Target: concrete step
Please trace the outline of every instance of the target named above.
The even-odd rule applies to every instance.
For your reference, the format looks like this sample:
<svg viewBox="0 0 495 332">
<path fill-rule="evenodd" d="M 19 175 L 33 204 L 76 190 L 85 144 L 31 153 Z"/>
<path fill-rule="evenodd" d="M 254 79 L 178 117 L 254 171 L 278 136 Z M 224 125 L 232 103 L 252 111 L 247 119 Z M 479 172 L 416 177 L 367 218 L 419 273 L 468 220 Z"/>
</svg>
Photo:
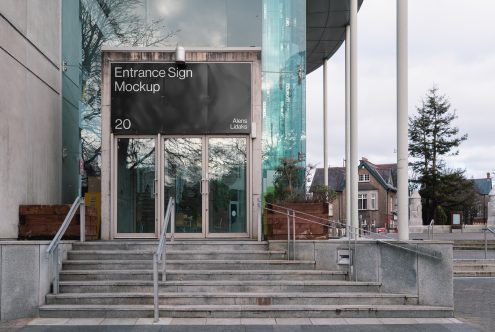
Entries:
<svg viewBox="0 0 495 332">
<path fill-rule="evenodd" d="M 268 250 L 268 243 L 265 241 L 260 242 L 252 240 L 206 240 L 175 240 L 173 241 L 167 240 L 167 250 L 205 250 L 219 249 L 219 248 L 227 250 Z M 155 251 L 158 244 L 158 240 L 138 241 L 91 241 L 82 243 L 76 242 L 73 246 L 73 250 L 146 250 Z"/>
<path fill-rule="evenodd" d="M 472 240 L 466 239 L 460 239 L 458 240 L 454 240 L 454 245 L 469 245 L 473 244 L 477 245 L 478 244 L 483 244 L 485 243 L 484 239 L 470 239 Z M 495 239 L 492 237 L 488 236 L 487 243 L 488 244 L 490 244 L 495 245 Z"/>
<path fill-rule="evenodd" d="M 219 250 L 170 250 L 171 248 L 167 247 L 166 256 L 168 260 L 204 260 L 226 260 L 233 259 L 254 260 L 285 259 L 286 250 L 277 251 L 261 250 L 230 250 L 225 249 Z M 68 252 L 68 259 L 73 260 L 148 260 L 152 261 L 154 251 L 148 250 L 72 250 Z"/>
<path fill-rule="evenodd" d="M 404 294 L 358 293 L 354 292 L 342 293 L 313 293 L 309 292 L 283 293 L 274 293 L 270 292 L 256 293 L 204 293 L 195 292 L 191 293 L 160 293 L 160 305 L 298 305 L 349 305 L 353 304 L 382 305 L 393 305 L 418 304 L 418 297 Z M 82 294 L 78 293 L 54 294 L 47 295 L 47 304 L 70 305 L 153 305 L 153 295 L 149 293 L 88 293 Z"/>
<path fill-rule="evenodd" d="M 374 282 L 355 282 L 339 280 L 324 280 L 302 281 L 281 280 L 269 281 L 264 280 L 244 281 L 232 281 L 228 280 L 212 281 L 171 281 L 159 282 L 160 292 L 214 292 L 218 293 L 233 292 L 340 292 L 379 292 L 380 288 L 380 283 Z M 153 281 L 110 280 L 112 281 L 64 281 L 59 284 L 61 293 L 123 293 L 130 292 L 151 293 L 153 290 Z"/>
<path fill-rule="evenodd" d="M 486 271 L 486 270 L 477 271 L 467 270 L 457 270 L 453 272 L 454 277 L 495 277 L 495 270 Z"/>
<path fill-rule="evenodd" d="M 311 270 L 315 268 L 315 261 L 298 261 L 276 260 L 167 260 L 166 265 L 167 270 L 253 270 L 257 269 L 262 270 L 272 269 L 285 270 Z M 63 261 L 62 269 L 66 270 L 149 270 L 153 268 L 152 260 L 127 260 L 67 260 Z"/>
<path fill-rule="evenodd" d="M 454 277 L 495 277 L 495 259 L 455 259 L 453 263 L 453 273 Z"/>
<path fill-rule="evenodd" d="M 167 281 L 180 280 L 253 280 L 253 279 L 260 280 L 345 280 L 347 273 L 343 271 L 303 270 L 167 270 Z M 60 281 L 66 281 L 112 280 L 152 280 L 152 270 L 68 270 L 60 272 Z"/>
<path fill-rule="evenodd" d="M 455 245 L 453 246 L 453 250 L 484 250 L 485 248 L 484 243 L 483 245 L 479 244 L 473 244 L 471 245 Z M 491 244 L 487 246 L 488 251 L 489 250 L 495 250 L 495 244 Z"/>
<path fill-rule="evenodd" d="M 398 318 L 419 317 L 429 317 L 433 318 L 446 317 L 453 317 L 453 307 L 424 306 L 412 305 L 273 305 L 269 306 L 261 305 L 187 305 L 183 306 L 171 305 L 160 305 L 160 317 L 209 317 L 228 318 L 239 317 L 243 318 L 272 317 L 276 318 L 283 317 L 293 318 L 302 317 L 324 317 L 328 318 L 337 317 L 369 318 L 374 317 Z M 87 318 L 108 317 L 121 318 L 153 317 L 153 305 L 44 305 L 40 307 L 39 314 L 42 318 L 56 317 L 60 318 L 71 317 L 76 318 L 83 317 Z"/>
<path fill-rule="evenodd" d="M 473 265 L 454 265 L 453 270 L 454 272 L 461 271 L 494 271 L 495 273 L 495 264 L 490 265 L 484 264 L 477 264 Z"/>
<path fill-rule="evenodd" d="M 454 259 L 453 261 L 454 265 L 473 264 L 495 264 L 495 259 Z"/>
</svg>

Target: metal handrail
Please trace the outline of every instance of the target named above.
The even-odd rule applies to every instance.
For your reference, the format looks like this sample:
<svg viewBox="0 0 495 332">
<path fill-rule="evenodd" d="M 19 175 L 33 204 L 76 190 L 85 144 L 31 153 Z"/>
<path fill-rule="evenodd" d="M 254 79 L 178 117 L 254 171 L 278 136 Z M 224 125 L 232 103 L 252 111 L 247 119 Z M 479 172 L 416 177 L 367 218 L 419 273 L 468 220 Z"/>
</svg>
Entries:
<svg viewBox="0 0 495 332">
<path fill-rule="evenodd" d="M 162 265 L 162 281 L 166 281 L 166 231 L 168 227 L 169 221 L 171 221 L 171 241 L 175 240 L 174 239 L 175 227 L 175 200 L 171 197 L 168 203 L 161 230 L 160 238 L 158 246 L 156 250 L 153 255 L 153 271 L 154 293 L 154 321 L 155 323 L 159 321 L 159 300 L 158 277 L 158 265 L 161 261 Z"/>
<path fill-rule="evenodd" d="M 487 227 L 482 229 L 482 230 L 484 233 L 484 240 L 485 248 L 484 246 L 485 259 L 487 259 L 488 244 L 487 243 L 487 233 L 489 232 L 493 234 L 495 234 L 495 230 L 493 230 L 492 231 L 491 226 L 487 226 Z"/>
<path fill-rule="evenodd" d="M 311 216 L 314 219 L 325 221 L 325 223 L 323 223 L 297 216 L 298 219 L 309 222 L 325 226 L 330 228 L 329 224 L 342 226 L 340 228 L 350 228 L 347 224 L 334 220 L 330 220 L 320 217 L 296 210 L 272 203 L 269 203 L 270 205 L 290 211 L 296 212 L 301 215 Z M 367 234 L 372 235 L 372 234 L 383 240 L 392 240 L 397 241 L 397 239 L 386 235 L 386 234 L 375 232 L 359 227 L 355 227 L 355 230 L 358 230 L 360 232 L 351 231 L 352 235 Z M 269 208 L 265 206 L 263 209 L 273 212 L 284 214 L 286 213 Z M 376 238 L 373 239 L 376 240 Z"/>
<path fill-rule="evenodd" d="M 420 255 L 426 256 L 437 259 L 441 259 L 442 253 L 431 250 L 430 251 L 419 249 L 421 247 L 412 248 L 396 244 L 401 242 L 395 238 L 393 238 L 381 233 L 375 232 L 359 227 L 350 227 L 352 226 L 340 222 L 328 220 L 324 218 L 316 216 L 272 203 L 268 203 L 272 206 L 285 209 L 289 215 L 288 211 L 292 211 L 293 221 L 293 225 L 295 224 L 296 212 L 299 214 L 310 216 L 314 219 L 326 221 L 323 223 L 298 216 L 299 219 L 305 221 L 321 225 L 329 228 L 331 224 L 336 224 L 346 228 L 349 241 L 349 246 L 350 248 L 351 236 L 354 240 L 354 247 L 357 248 L 356 241 L 360 234 L 366 236 L 366 234 L 375 236 L 375 238 L 369 238 L 379 243 L 391 246 L 404 250 L 416 253 Z M 282 214 L 286 214 L 286 213 L 269 208 L 265 206 L 264 209 L 270 211 Z M 293 248 L 295 249 L 295 232 L 294 230 L 293 239 Z M 293 253 L 294 260 L 295 258 L 295 250 Z M 392 242 L 385 242 L 386 239 Z"/>
<path fill-rule="evenodd" d="M 46 251 L 51 259 L 52 265 L 52 276 L 51 276 L 53 284 L 53 293 L 58 295 L 59 289 L 59 268 L 61 264 L 59 252 L 59 244 L 75 214 L 78 208 L 80 208 L 80 242 L 85 242 L 85 205 L 84 200 L 81 196 L 77 196 L 63 222 L 55 236 L 52 240 Z"/>
<path fill-rule="evenodd" d="M 428 239 L 433 240 L 434 226 L 434 224 L 435 222 L 433 218 L 428 226 Z M 430 228 L 431 230 L 431 239 L 430 236 Z"/>
</svg>

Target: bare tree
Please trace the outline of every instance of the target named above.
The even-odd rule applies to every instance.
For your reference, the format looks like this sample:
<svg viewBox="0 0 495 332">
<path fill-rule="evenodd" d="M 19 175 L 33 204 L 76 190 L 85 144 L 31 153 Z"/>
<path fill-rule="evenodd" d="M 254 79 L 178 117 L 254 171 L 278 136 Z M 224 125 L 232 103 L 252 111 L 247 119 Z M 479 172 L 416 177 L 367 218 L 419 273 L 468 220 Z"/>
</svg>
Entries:
<svg viewBox="0 0 495 332">
<path fill-rule="evenodd" d="M 161 20 L 153 20 L 147 23 L 142 14 L 143 10 L 143 0 L 97 0 L 93 2 L 82 1 L 80 16 L 82 25 L 82 61 L 81 65 L 82 75 L 82 91 L 81 100 L 83 105 L 81 110 L 82 120 L 81 129 L 82 155 L 85 170 L 87 175 L 98 175 L 100 171 L 101 137 L 101 48 L 104 43 L 116 46 L 144 47 L 165 45 L 170 38 L 175 35 L 177 31 L 170 31 Z"/>
</svg>

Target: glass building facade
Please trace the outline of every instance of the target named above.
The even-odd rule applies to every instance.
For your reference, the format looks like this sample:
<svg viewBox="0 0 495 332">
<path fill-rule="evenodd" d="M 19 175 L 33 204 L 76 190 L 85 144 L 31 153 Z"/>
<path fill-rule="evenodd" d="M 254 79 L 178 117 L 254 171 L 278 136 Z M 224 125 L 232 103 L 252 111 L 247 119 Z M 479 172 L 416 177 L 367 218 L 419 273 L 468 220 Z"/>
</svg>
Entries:
<svg viewBox="0 0 495 332">
<path fill-rule="evenodd" d="M 306 2 L 299 0 L 263 0 L 263 36 L 262 59 L 263 93 L 262 103 L 263 113 L 263 192 L 272 191 L 276 169 L 283 158 L 299 162 L 299 166 L 304 166 L 306 147 L 305 100 L 306 42 Z"/>
<path fill-rule="evenodd" d="M 63 96 L 62 126 L 63 130 L 63 172 L 62 176 L 63 202 L 70 202 L 76 197 L 79 189 L 79 170 L 84 173 L 83 188 L 87 187 L 87 178 L 100 176 L 101 155 L 101 48 L 104 44 L 117 47 L 173 47 L 179 44 L 186 48 L 191 47 L 262 47 L 263 97 L 263 168 L 264 188 L 269 189 L 277 165 L 282 157 L 297 159 L 303 164 L 305 152 L 305 21 L 306 13 L 304 0 L 146 0 L 63 0 L 62 16 Z M 78 164 L 82 154 L 82 164 Z"/>
</svg>

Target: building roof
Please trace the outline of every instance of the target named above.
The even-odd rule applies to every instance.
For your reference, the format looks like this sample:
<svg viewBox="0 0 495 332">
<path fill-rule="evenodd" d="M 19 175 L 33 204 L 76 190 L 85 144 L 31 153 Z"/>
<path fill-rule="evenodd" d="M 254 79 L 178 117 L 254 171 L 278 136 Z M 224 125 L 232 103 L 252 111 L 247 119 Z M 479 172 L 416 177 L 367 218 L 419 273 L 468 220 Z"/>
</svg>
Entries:
<svg viewBox="0 0 495 332">
<path fill-rule="evenodd" d="M 329 167 L 328 170 L 329 187 L 335 191 L 340 192 L 345 188 L 345 167 Z M 315 186 L 324 184 L 324 177 L 323 168 L 317 168 L 312 181 L 311 188 Z"/>
<path fill-rule="evenodd" d="M 492 179 L 487 177 L 488 178 L 476 179 L 472 179 L 474 186 L 477 192 L 481 195 L 489 195 L 490 192 L 492 188 Z"/>
<path fill-rule="evenodd" d="M 364 158 L 360 162 L 360 166 L 358 167 L 363 167 L 367 169 L 380 183 L 386 189 L 393 190 L 397 190 L 397 164 L 375 164 L 371 163 L 368 159 Z"/>
<path fill-rule="evenodd" d="M 345 39 L 345 29 L 350 20 L 350 4 L 349 0 L 306 0 L 306 60 L 307 66 L 306 71 L 309 73 L 321 66 L 324 59 L 328 59 L 338 50 Z M 363 0 L 358 0 L 358 6 L 360 9 Z"/>
<path fill-rule="evenodd" d="M 397 191 L 397 164 L 374 164 L 370 162 L 365 158 L 363 158 L 360 163 L 359 167 L 366 168 L 373 177 L 387 190 Z M 345 187 L 345 167 L 329 167 L 328 170 L 329 187 L 335 191 L 342 192 Z M 312 181 L 311 188 L 313 188 L 318 185 L 323 185 L 324 181 L 324 177 L 323 168 L 317 168 Z M 368 183 L 359 183 L 358 190 L 376 190 L 377 188 Z"/>
</svg>

